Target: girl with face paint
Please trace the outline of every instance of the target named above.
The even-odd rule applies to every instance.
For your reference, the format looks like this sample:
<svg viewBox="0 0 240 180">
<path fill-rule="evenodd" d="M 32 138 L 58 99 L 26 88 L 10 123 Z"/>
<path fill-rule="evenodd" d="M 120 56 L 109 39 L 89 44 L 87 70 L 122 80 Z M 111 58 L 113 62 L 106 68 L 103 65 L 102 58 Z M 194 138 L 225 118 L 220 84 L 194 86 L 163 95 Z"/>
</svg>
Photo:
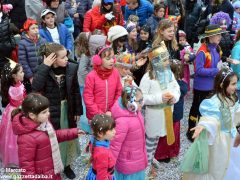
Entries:
<svg viewBox="0 0 240 180">
<path fill-rule="evenodd" d="M 229 33 L 227 32 L 223 34 L 222 33 L 222 37 L 220 42 L 219 45 L 223 53 L 221 58 L 224 63 L 231 54 L 231 50 L 233 47 L 233 41 Z M 228 14 L 221 11 L 213 15 L 211 19 L 210 20 L 210 24 L 214 24 L 218 25 L 224 30 L 228 29 L 228 28 L 232 21 L 229 15 Z"/>
</svg>

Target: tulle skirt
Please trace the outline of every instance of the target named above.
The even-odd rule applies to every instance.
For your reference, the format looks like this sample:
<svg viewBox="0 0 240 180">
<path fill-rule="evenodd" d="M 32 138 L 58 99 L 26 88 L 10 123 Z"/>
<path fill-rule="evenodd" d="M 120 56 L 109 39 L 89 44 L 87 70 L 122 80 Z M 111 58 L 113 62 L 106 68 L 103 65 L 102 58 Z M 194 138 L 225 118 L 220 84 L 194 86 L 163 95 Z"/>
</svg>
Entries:
<svg viewBox="0 0 240 180">
<path fill-rule="evenodd" d="M 18 166 L 19 164 L 18 156 L 17 137 L 13 132 L 11 120 L 11 113 L 16 107 L 9 104 L 8 104 L 4 111 L 2 116 L 2 120 L 0 124 L 0 158 L 2 161 L 4 167 L 12 166 Z"/>
<path fill-rule="evenodd" d="M 117 180 L 145 180 L 145 170 L 141 171 L 131 174 L 123 174 L 119 172 L 116 170 L 115 171 L 115 175 Z"/>
<path fill-rule="evenodd" d="M 88 172 L 87 177 L 86 175 L 86 180 L 96 180 L 96 178 L 97 180 L 96 175 L 93 171 L 92 167 L 91 167 Z M 118 179 L 114 176 L 109 180 L 116 180 Z"/>
</svg>

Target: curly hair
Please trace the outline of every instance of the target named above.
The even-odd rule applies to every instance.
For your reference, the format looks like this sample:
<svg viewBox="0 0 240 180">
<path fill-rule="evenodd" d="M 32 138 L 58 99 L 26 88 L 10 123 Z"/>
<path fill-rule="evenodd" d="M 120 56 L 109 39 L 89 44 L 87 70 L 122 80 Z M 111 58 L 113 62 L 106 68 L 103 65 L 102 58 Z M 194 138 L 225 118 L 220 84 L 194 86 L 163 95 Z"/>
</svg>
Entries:
<svg viewBox="0 0 240 180">
<path fill-rule="evenodd" d="M 213 15 L 211 19 L 210 20 L 210 24 L 214 24 L 219 25 L 221 20 L 226 20 L 227 26 L 228 26 L 230 25 L 232 21 L 229 15 L 230 14 L 225 13 L 221 11 Z"/>
</svg>

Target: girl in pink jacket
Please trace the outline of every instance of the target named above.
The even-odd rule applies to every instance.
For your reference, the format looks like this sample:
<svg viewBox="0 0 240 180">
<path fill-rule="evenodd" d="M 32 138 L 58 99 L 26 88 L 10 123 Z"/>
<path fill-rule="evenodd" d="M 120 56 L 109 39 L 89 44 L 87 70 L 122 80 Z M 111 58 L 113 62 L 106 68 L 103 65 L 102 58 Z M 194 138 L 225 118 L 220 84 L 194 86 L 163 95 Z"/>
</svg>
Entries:
<svg viewBox="0 0 240 180">
<path fill-rule="evenodd" d="M 145 180 L 145 169 L 147 166 L 147 155 L 146 150 L 145 133 L 144 122 L 143 117 L 141 113 L 141 109 L 143 104 L 143 97 L 142 93 L 140 89 L 134 86 L 125 86 L 122 95 L 115 103 L 112 108 L 112 116 L 115 120 L 116 124 L 115 131 L 116 129 L 116 134 L 114 138 L 111 142 L 111 146 L 110 147 L 114 156 L 117 159 L 115 167 L 115 175 L 117 180 Z"/>
<path fill-rule="evenodd" d="M 111 116 L 110 110 L 115 102 L 121 94 L 122 88 L 120 77 L 118 70 L 113 67 L 116 61 L 113 50 L 111 47 L 104 46 L 106 47 L 101 47 L 97 49 L 97 54 L 93 56 L 92 60 L 93 66 L 93 70 L 86 76 L 84 90 L 83 94 L 84 100 L 86 107 L 86 114 L 88 119 L 91 120 L 95 114 L 106 114 Z"/>
</svg>

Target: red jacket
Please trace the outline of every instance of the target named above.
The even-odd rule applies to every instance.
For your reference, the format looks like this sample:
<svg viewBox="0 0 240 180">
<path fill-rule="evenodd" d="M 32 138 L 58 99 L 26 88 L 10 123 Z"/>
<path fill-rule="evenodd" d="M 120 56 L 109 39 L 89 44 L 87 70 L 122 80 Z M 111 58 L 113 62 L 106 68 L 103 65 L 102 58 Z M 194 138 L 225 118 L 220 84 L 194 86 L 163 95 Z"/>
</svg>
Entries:
<svg viewBox="0 0 240 180">
<path fill-rule="evenodd" d="M 122 86 L 119 73 L 114 67 L 112 74 L 106 80 L 102 80 L 97 74 L 98 73 L 94 70 L 93 70 L 86 76 L 84 90 L 83 94 L 84 100 L 86 107 L 86 114 L 88 119 L 91 120 L 95 114 L 101 114 L 111 110 L 112 107 L 115 102 L 121 94 L 122 92 Z"/>
<path fill-rule="evenodd" d="M 18 145 L 18 149 L 19 161 L 20 168 L 25 171 L 20 173 L 23 175 L 41 175 L 45 177 L 41 178 L 37 177 L 33 178 L 29 177 L 30 178 L 21 178 L 24 180 L 45 180 L 49 179 L 54 180 L 61 180 L 60 174 L 54 175 L 54 169 L 52 157 L 52 152 L 49 137 L 47 132 L 35 130 L 39 125 L 39 124 L 25 117 L 20 113 L 13 118 L 12 125 L 14 133 L 19 136 L 17 141 Z M 56 135 L 59 143 L 61 142 L 74 139 L 78 137 L 78 128 L 74 128 L 70 129 L 58 130 L 56 131 Z"/>
<path fill-rule="evenodd" d="M 116 5 L 114 5 L 114 12 L 115 20 L 113 24 L 111 25 L 108 24 L 104 14 L 100 14 L 100 7 L 98 6 L 96 6 L 88 11 L 86 13 L 84 17 L 83 31 L 86 32 L 92 32 L 96 29 L 102 30 L 102 31 L 106 36 L 110 27 L 115 25 L 119 25 L 123 26 L 123 17 L 120 6 L 119 4 Z"/>
</svg>

